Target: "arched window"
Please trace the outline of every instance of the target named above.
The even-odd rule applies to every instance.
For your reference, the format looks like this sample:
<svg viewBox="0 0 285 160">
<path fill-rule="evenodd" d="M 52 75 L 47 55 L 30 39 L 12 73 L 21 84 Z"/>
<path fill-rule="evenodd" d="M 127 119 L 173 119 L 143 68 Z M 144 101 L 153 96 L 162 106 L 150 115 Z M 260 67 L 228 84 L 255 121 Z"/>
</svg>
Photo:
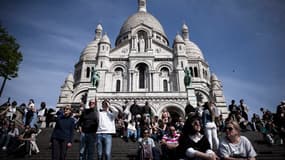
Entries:
<svg viewBox="0 0 285 160">
<path fill-rule="evenodd" d="M 181 61 L 181 67 L 184 68 L 183 61 Z"/>
<path fill-rule="evenodd" d="M 145 69 L 141 67 L 139 69 L 139 88 L 145 88 Z"/>
<path fill-rule="evenodd" d="M 119 92 L 121 87 L 121 82 L 122 81 L 118 80 L 116 82 L 116 92 Z"/>
<path fill-rule="evenodd" d="M 100 66 L 102 69 L 103 65 L 103 61 L 100 62 Z"/>
<path fill-rule="evenodd" d="M 146 64 L 142 63 L 141 63 L 137 65 L 136 68 L 138 72 L 138 88 L 141 89 L 145 89 L 147 86 L 147 78 L 148 66 Z"/>
<path fill-rule="evenodd" d="M 194 77 L 198 77 L 198 71 L 197 67 L 194 67 Z"/>
<path fill-rule="evenodd" d="M 119 76 L 123 76 L 123 69 L 119 67 L 115 69 L 115 75 Z"/>
<path fill-rule="evenodd" d="M 169 69 L 165 67 L 164 66 L 161 70 L 161 76 L 164 77 L 169 77 Z"/>
<path fill-rule="evenodd" d="M 167 80 L 163 80 L 163 91 L 166 92 L 168 91 L 168 84 Z"/>
<path fill-rule="evenodd" d="M 86 78 L 89 78 L 90 76 L 90 67 L 87 67 L 86 72 Z"/>
</svg>

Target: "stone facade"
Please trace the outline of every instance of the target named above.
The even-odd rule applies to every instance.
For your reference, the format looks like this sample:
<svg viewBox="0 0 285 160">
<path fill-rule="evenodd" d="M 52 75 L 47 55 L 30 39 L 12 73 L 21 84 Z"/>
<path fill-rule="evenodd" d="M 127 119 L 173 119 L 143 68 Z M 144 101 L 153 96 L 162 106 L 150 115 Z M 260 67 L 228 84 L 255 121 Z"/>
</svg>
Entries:
<svg viewBox="0 0 285 160">
<path fill-rule="evenodd" d="M 84 100 L 89 99 L 96 95 L 99 103 L 105 98 L 110 99 L 112 105 L 121 110 L 125 101 L 128 101 L 128 108 L 136 98 L 138 105 L 144 105 L 145 101 L 149 101 L 152 110 L 155 115 L 160 115 L 163 109 L 167 108 L 170 113 L 176 116 L 184 116 L 184 109 L 188 100 L 194 107 L 209 100 L 214 100 L 223 113 L 227 112 L 226 104 L 221 84 L 216 75 L 210 73 L 209 66 L 205 60 L 202 52 L 196 44 L 190 40 L 188 26 L 183 24 L 181 30 L 181 34 L 177 34 L 171 47 L 168 39 L 160 22 L 146 10 L 146 0 L 138 0 L 138 11 L 132 15 L 125 21 L 115 42 L 115 47 L 112 48 L 108 35 L 103 34 L 103 28 L 101 24 L 97 26 L 94 40 L 90 42 L 82 52 L 79 60 L 75 66 L 74 74 L 69 74 L 61 88 L 61 92 L 57 107 L 62 107 L 67 104 L 78 105 Z M 92 69 L 96 69 L 100 76 L 98 87 L 94 88 L 91 83 L 91 73 Z M 184 71 L 185 67 L 189 67 L 191 74 L 191 86 L 186 88 L 184 84 Z"/>
</svg>

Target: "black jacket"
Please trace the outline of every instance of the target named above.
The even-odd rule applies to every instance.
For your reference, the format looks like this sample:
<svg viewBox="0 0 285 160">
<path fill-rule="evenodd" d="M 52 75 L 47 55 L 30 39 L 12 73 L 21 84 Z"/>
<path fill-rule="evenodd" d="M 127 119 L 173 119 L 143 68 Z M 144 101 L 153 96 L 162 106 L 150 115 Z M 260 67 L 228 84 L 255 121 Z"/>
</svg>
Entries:
<svg viewBox="0 0 285 160">
<path fill-rule="evenodd" d="M 80 117 L 78 124 L 82 129 L 82 132 L 87 133 L 96 133 L 98 128 L 98 114 L 97 110 L 91 109 L 85 109 Z"/>
</svg>

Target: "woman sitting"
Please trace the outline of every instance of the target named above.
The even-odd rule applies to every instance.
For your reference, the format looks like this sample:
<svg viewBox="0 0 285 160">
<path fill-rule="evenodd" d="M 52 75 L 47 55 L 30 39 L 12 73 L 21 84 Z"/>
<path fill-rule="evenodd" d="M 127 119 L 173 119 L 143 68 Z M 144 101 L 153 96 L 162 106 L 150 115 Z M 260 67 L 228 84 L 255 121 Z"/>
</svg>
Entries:
<svg viewBox="0 0 285 160">
<path fill-rule="evenodd" d="M 215 160 L 217 157 L 215 153 L 211 150 L 209 141 L 208 141 L 207 137 L 200 133 L 201 127 L 201 125 L 199 117 L 193 117 L 186 120 L 182 133 L 179 139 L 179 144 L 177 148 L 177 151 L 178 159 L 191 159 L 195 160 L 199 159 L 210 160 Z"/>
<path fill-rule="evenodd" d="M 250 141 L 245 137 L 240 135 L 240 127 L 238 123 L 235 121 L 231 120 L 227 122 L 225 130 L 226 130 L 226 136 L 221 142 L 219 148 L 219 156 L 224 159 L 227 160 L 235 160 L 240 159 L 255 160 L 255 158 L 257 155 Z"/>
</svg>

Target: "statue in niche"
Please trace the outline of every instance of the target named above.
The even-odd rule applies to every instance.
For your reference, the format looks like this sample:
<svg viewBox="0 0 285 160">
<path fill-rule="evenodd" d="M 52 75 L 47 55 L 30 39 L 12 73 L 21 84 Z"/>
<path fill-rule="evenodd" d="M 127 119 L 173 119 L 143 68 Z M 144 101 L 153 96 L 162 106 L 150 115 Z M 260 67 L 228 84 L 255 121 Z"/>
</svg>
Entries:
<svg viewBox="0 0 285 160">
<path fill-rule="evenodd" d="M 191 74 L 191 70 L 189 68 L 185 67 L 184 72 L 185 73 L 184 80 L 185 87 L 189 87 L 191 84 L 191 77 L 192 79 Z"/>
<path fill-rule="evenodd" d="M 145 41 L 143 36 L 141 35 L 138 40 L 138 46 L 139 52 L 144 52 L 145 50 Z"/>
<path fill-rule="evenodd" d="M 97 88 L 99 84 L 100 75 L 99 74 L 96 69 L 92 68 L 91 75 L 91 80 L 92 86 Z"/>
</svg>

